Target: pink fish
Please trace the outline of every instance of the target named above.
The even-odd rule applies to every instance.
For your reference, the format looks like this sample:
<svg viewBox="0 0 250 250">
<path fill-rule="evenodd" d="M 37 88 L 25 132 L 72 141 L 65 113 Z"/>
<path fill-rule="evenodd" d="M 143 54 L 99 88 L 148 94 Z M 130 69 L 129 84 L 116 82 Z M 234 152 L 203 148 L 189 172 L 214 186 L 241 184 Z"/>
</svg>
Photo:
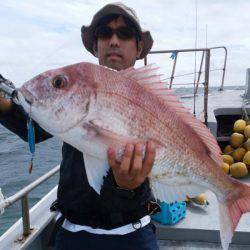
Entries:
<svg viewBox="0 0 250 250">
<path fill-rule="evenodd" d="M 161 201 L 172 202 L 185 200 L 186 196 L 193 197 L 209 189 L 215 193 L 219 203 L 220 227 L 220 232 L 223 249 L 228 249 L 235 229 L 243 213 L 250 211 L 250 187 L 226 175 L 222 169 L 221 151 L 215 139 L 205 125 L 193 117 L 181 103 L 173 91 L 165 87 L 161 81 L 157 69 L 151 65 L 137 69 L 132 68 L 119 72 L 100 66 L 89 63 L 79 63 L 58 69 L 48 71 L 35 77 L 23 85 L 19 93 L 19 98 L 23 107 L 40 126 L 49 132 L 83 152 L 85 161 L 87 175 L 90 185 L 99 193 L 103 178 L 108 170 L 107 157 L 107 147 L 117 148 L 117 157 L 121 159 L 124 146 L 128 143 L 141 142 L 145 144 L 148 139 L 153 140 L 157 146 L 157 152 L 154 166 L 149 176 L 150 184 L 155 197 Z"/>
</svg>

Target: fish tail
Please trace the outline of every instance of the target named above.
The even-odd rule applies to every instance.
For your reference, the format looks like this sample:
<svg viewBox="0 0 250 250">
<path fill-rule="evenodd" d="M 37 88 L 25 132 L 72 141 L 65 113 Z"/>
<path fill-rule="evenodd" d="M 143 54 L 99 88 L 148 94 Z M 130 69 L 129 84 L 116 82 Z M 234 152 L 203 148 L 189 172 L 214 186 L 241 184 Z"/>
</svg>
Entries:
<svg viewBox="0 0 250 250">
<path fill-rule="evenodd" d="M 234 194 L 228 196 L 225 202 L 219 204 L 220 228 L 220 236 L 223 250 L 227 250 L 232 239 L 233 235 L 234 232 L 238 224 L 241 217 L 244 213 L 250 212 L 250 186 L 249 186 L 234 179 L 232 180 L 235 186 L 235 191 L 237 191 L 237 195 L 236 199 Z"/>
</svg>

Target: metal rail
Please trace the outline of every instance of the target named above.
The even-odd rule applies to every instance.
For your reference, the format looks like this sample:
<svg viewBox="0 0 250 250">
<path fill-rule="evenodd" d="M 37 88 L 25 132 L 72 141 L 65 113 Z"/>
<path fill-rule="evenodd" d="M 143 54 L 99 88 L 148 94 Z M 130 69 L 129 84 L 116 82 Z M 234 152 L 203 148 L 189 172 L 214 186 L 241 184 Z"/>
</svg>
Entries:
<svg viewBox="0 0 250 250">
<path fill-rule="evenodd" d="M 224 87 L 224 83 L 226 67 L 227 57 L 227 51 L 226 47 L 222 46 L 218 46 L 220 47 L 202 48 L 190 49 L 168 50 L 153 51 L 149 52 L 150 55 L 155 54 L 160 54 L 173 53 L 175 54 L 174 59 L 171 75 L 168 79 L 170 79 L 169 89 L 170 87 L 171 89 L 174 84 L 173 82 L 175 77 L 179 77 L 180 76 L 175 76 L 175 71 L 177 62 L 177 58 L 180 53 L 193 52 L 202 52 L 202 55 L 198 72 L 195 72 L 186 74 L 182 74 L 181 76 L 190 74 L 194 74 L 198 73 L 198 77 L 196 82 L 194 84 L 194 95 L 197 93 L 200 82 L 202 71 L 204 59 L 205 56 L 205 64 L 204 77 L 205 79 L 203 84 L 204 86 L 204 120 L 205 124 L 207 124 L 208 116 L 208 99 L 209 81 L 209 77 L 210 71 L 221 70 L 222 70 L 222 75 L 221 84 L 219 90 L 222 91 Z M 215 50 L 218 49 L 223 49 L 225 53 L 224 58 L 223 68 L 221 69 L 216 69 L 210 70 L 210 62 L 211 50 Z M 144 60 L 144 64 L 147 65 L 147 57 L 145 57 Z M 186 85 L 188 84 L 184 84 L 182 85 Z"/>
<path fill-rule="evenodd" d="M 153 51 L 149 52 L 149 55 L 155 54 L 176 53 L 176 56 L 174 60 L 173 65 L 171 76 L 170 78 L 169 76 L 170 81 L 172 78 L 178 77 L 174 75 L 177 61 L 177 57 L 179 53 L 192 52 L 203 52 L 203 54 L 201 60 L 199 74 L 199 79 L 202 72 L 201 70 L 203 65 L 204 57 L 204 53 L 209 50 L 211 55 L 211 50 L 223 49 L 225 53 L 224 58 L 223 68 L 221 69 L 214 69 L 210 71 L 218 70 L 222 70 L 222 76 L 221 85 L 219 89 L 219 90 L 223 90 L 224 84 L 225 75 L 227 59 L 227 48 L 224 46 L 219 46 L 217 47 L 206 48 L 188 49 L 169 50 L 165 50 Z M 147 65 L 147 62 L 148 60 L 146 56 L 144 59 L 144 64 Z M 194 73 L 189 73 L 192 74 Z"/>
<path fill-rule="evenodd" d="M 0 204 L 0 210 L 3 209 L 7 208 L 12 205 L 16 202 L 21 199 L 22 207 L 22 212 L 23 232 L 23 236 L 26 237 L 30 234 L 30 218 L 28 202 L 28 194 L 34 189 L 42 183 L 49 179 L 50 178 L 58 172 L 60 168 L 60 164 L 48 172 L 43 175 L 33 182 L 24 188 L 19 191 L 15 194 L 14 195 L 7 198 L 2 202 Z"/>
</svg>

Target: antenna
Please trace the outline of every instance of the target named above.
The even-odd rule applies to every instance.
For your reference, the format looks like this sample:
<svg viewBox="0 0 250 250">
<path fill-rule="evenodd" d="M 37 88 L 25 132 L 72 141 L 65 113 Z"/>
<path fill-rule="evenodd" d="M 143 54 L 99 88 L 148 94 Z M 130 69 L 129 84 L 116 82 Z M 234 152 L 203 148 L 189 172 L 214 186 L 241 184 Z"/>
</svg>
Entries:
<svg viewBox="0 0 250 250">
<path fill-rule="evenodd" d="M 195 89 L 197 88 L 195 88 L 196 82 L 196 74 L 197 58 L 197 51 L 195 51 L 194 69 L 194 96 L 193 101 L 194 99 L 193 108 L 194 106 L 193 111 L 193 115 L 196 116 L 196 110 L 195 99 L 196 93 Z M 197 49 L 197 25 L 198 21 L 196 20 L 198 20 L 197 13 L 198 13 L 197 0 L 195 0 L 195 49 Z"/>
</svg>

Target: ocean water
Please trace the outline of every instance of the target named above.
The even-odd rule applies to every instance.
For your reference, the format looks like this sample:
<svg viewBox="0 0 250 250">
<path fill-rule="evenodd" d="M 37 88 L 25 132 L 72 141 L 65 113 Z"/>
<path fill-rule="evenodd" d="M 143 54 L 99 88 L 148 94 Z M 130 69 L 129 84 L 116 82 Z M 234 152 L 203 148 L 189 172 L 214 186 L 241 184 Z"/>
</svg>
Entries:
<svg viewBox="0 0 250 250">
<path fill-rule="evenodd" d="M 35 154 L 33 170 L 29 175 L 28 168 L 30 161 L 30 155 L 27 142 L 25 142 L 16 135 L 9 131 L 0 124 L 0 187 L 4 196 L 8 197 L 12 195 L 41 176 L 60 163 L 61 159 L 61 148 L 62 142 L 55 138 L 52 138 L 36 145 L 36 150 Z M 21 217 L 21 201 L 19 201 L 7 209 L 0 217 L 0 235 L 4 232 Z M 29 206 L 30 208 L 36 203 L 58 183 L 58 173 L 29 194 Z"/>
<path fill-rule="evenodd" d="M 5 197 L 9 197 L 51 169 L 61 162 L 61 150 L 62 142 L 55 138 L 52 138 L 36 145 L 36 151 L 34 161 L 34 167 L 31 174 L 28 173 L 28 168 L 30 161 L 30 154 L 28 148 L 28 144 L 22 140 L 17 136 L 0 125 L 0 187 Z M 3 233 L 14 223 L 21 217 L 21 201 L 19 201 L 6 210 L 0 217 L 0 235 Z M 29 204 L 30 208 L 36 203 L 58 183 L 58 174 L 57 174 L 34 190 L 29 194 Z M 177 94 L 192 94 L 193 90 L 186 88 L 176 90 Z M 242 89 L 242 87 L 227 87 L 227 89 Z M 217 91 L 218 88 L 211 88 L 210 92 Z M 203 92 L 202 88 L 199 92 Z"/>
</svg>

